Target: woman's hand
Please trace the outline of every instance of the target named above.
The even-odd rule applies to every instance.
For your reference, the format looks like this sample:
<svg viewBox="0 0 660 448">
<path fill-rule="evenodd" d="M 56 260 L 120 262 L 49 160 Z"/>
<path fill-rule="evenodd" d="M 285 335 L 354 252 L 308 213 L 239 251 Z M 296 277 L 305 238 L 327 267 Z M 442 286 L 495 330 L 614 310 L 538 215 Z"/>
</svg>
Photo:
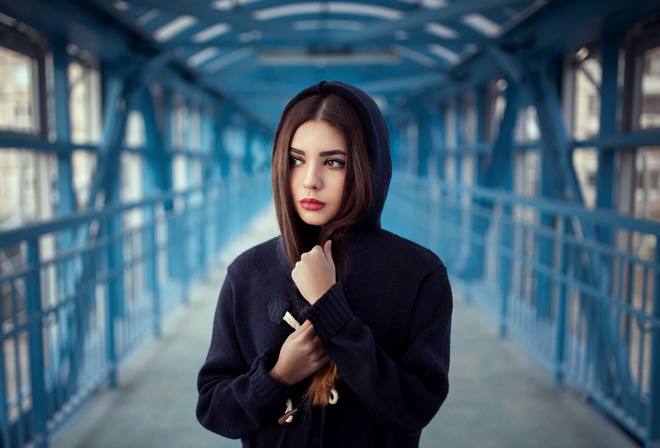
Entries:
<svg viewBox="0 0 660 448">
<path fill-rule="evenodd" d="M 336 283 L 336 275 L 334 262 L 332 257 L 331 242 L 329 239 L 322 248 L 318 245 L 314 247 L 311 251 L 302 254 L 301 259 L 295 266 L 292 272 L 292 277 L 298 289 L 304 298 L 312 305 Z"/>
<path fill-rule="evenodd" d="M 310 321 L 305 321 L 302 325 L 287 338 L 281 349 L 277 363 L 269 373 L 273 378 L 286 385 L 293 385 L 306 378 L 318 370 L 330 361 L 323 348 L 320 339 L 316 334 L 314 329 Z"/>
</svg>

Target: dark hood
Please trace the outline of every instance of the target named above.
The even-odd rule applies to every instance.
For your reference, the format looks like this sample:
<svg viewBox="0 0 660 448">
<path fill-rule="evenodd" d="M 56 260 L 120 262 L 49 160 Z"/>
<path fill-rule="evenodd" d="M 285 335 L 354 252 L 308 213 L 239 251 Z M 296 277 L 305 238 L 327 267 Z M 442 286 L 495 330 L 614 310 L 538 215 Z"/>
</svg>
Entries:
<svg viewBox="0 0 660 448">
<path fill-rule="evenodd" d="M 373 99 L 360 89 L 339 81 L 322 81 L 303 90 L 288 103 L 283 112 L 276 133 L 274 141 L 276 141 L 282 125 L 283 119 L 295 103 L 308 96 L 319 93 L 335 93 L 343 97 L 352 103 L 360 116 L 366 131 L 370 159 L 373 172 L 372 186 L 373 197 L 371 206 L 360 223 L 358 227 L 380 227 L 380 218 L 387 195 L 391 177 L 392 171 L 388 131 L 382 114 Z"/>
</svg>

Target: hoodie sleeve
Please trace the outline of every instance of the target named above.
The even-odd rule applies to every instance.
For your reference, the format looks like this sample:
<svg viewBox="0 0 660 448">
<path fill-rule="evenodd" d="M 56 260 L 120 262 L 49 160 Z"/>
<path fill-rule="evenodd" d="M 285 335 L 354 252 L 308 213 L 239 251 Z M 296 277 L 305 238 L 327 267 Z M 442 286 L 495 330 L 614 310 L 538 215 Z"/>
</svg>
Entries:
<svg viewBox="0 0 660 448">
<path fill-rule="evenodd" d="M 234 290 L 228 276 L 222 287 L 215 315 L 211 344 L 207 358 L 198 375 L 198 391 L 197 418 L 202 425 L 209 430 L 229 438 L 241 438 L 274 422 L 283 413 L 285 400 L 290 392 L 290 388 L 269 376 L 269 369 L 277 358 L 277 353 L 267 351 L 256 358 L 251 366 L 246 363 L 240 348 L 234 320 Z"/>
<path fill-rule="evenodd" d="M 398 359 L 392 359 L 377 345 L 370 329 L 352 313 L 342 287 L 337 283 L 320 299 L 305 311 L 305 317 L 311 321 L 328 354 L 338 367 L 341 376 L 375 420 L 397 432 L 407 434 L 419 432 L 430 422 L 447 396 L 452 304 L 452 295 L 445 267 L 441 266 L 426 276 L 419 286 L 409 323 L 406 349 Z"/>
</svg>

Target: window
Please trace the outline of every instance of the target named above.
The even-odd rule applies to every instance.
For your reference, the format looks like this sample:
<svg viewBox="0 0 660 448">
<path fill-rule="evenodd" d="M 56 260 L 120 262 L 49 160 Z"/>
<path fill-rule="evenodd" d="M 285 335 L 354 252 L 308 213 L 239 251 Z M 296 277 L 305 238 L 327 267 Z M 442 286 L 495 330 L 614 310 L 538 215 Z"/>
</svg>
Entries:
<svg viewBox="0 0 660 448">
<path fill-rule="evenodd" d="M 575 61 L 574 70 L 575 80 L 573 123 L 573 134 L 575 139 L 582 140 L 598 135 L 600 128 L 600 89 L 602 81 L 602 66 L 597 54 L 594 50 L 590 50 L 586 48 L 581 48 L 575 55 Z"/>
<path fill-rule="evenodd" d="M 655 128 L 660 128 L 660 45 L 642 53 L 642 71 L 640 89 L 640 107 L 639 120 L 638 124 L 640 129 Z"/>
<path fill-rule="evenodd" d="M 32 133 L 38 133 L 38 120 L 36 94 L 36 63 L 33 57 L 0 46 L 0 130 L 5 131 Z"/>
<path fill-rule="evenodd" d="M 70 92 L 70 106 L 71 140 L 73 144 L 83 144 L 87 143 L 98 144 L 101 140 L 101 87 L 100 74 L 95 62 L 83 63 L 79 61 L 72 61 L 68 67 L 68 76 Z"/>
</svg>

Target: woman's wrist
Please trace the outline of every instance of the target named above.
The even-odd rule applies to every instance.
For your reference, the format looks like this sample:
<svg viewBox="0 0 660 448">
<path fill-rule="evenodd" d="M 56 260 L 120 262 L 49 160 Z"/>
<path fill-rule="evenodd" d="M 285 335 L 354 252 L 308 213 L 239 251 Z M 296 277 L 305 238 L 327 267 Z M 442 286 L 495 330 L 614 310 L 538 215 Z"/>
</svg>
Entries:
<svg viewBox="0 0 660 448">
<path fill-rule="evenodd" d="M 292 383 L 288 381 L 282 376 L 277 368 L 277 363 L 274 368 L 269 371 L 269 375 L 274 379 L 283 384 L 287 386 L 291 386 L 293 384 Z"/>
</svg>

